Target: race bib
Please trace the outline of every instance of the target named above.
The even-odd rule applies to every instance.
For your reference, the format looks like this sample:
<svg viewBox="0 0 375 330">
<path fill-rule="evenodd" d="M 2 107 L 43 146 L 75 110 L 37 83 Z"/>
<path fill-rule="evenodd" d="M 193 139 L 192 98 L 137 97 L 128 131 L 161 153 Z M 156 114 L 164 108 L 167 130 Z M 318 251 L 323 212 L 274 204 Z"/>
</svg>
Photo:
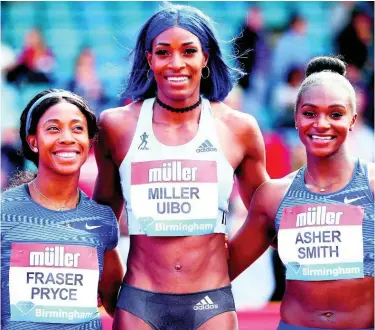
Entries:
<svg viewBox="0 0 375 330">
<path fill-rule="evenodd" d="M 286 279 L 291 280 L 319 281 L 324 280 L 332 280 L 356 278 L 363 278 L 363 242 L 362 225 L 364 214 L 363 208 L 351 205 L 331 205 L 327 204 L 319 205 L 309 204 L 285 208 L 282 217 L 278 234 L 278 250 L 281 259 L 286 266 Z"/>
<path fill-rule="evenodd" d="M 144 232 L 150 236 L 188 236 L 209 234 L 214 232 L 218 211 L 217 165 L 215 161 L 195 160 L 161 160 L 132 163 L 131 174 L 131 201 L 132 211 L 139 221 Z"/>
<path fill-rule="evenodd" d="M 11 311 L 11 321 L 20 321 L 58 323 L 83 323 L 97 317 L 97 294 L 99 275 L 98 259 L 96 249 L 92 247 L 74 245 L 21 243 L 12 243 L 9 280 L 9 287 Z"/>
</svg>

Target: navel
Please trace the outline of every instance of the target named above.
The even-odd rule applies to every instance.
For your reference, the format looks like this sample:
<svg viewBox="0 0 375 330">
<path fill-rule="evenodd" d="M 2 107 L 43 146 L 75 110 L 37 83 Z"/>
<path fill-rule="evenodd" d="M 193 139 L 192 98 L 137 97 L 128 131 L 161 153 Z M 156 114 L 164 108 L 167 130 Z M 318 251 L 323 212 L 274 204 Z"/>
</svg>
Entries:
<svg viewBox="0 0 375 330">
<path fill-rule="evenodd" d="M 331 318 L 333 315 L 333 313 L 331 312 L 324 312 L 323 315 L 328 318 Z"/>
</svg>

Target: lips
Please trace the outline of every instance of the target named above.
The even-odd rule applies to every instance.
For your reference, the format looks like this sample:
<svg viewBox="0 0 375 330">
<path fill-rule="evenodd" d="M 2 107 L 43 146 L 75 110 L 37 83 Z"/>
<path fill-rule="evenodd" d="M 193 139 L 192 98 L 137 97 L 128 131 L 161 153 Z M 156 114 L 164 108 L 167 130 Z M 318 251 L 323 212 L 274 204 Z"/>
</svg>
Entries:
<svg viewBox="0 0 375 330">
<path fill-rule="evenodd" d="M 309 135 L 310 138 L 315 141 L 330 141 L 336 138 L 334 137 L 336 136 L 328 135 Z"/>
<path fill-rule="evenodd" d="M 53 153 L 54 155 L 62 159 L 72 159 L 76 158 L 79 153 L 78 151 L 58 151 Z"/>
<path fill-rule="evenodd" d="M 169 82 L 174 83 L 180 83 L 187 82 L 189 79 L 189 77 L 185 76 L 168 76 L 164 78 Z"/>
</svg>

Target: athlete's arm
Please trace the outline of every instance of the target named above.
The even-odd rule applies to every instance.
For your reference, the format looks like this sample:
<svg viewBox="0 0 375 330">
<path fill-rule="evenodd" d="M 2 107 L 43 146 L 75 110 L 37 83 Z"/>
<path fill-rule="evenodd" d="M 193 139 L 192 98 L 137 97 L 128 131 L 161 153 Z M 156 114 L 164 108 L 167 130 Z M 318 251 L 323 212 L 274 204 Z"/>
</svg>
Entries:
<svg viewBox="0 0 375 330">
<path fill-rule="evenodd" d="M 120 256 L 116 248 L 112 250 L 106 250 L 104 254 L 104 259 L 103 272 L 99 283 L 99 287 L 98 291 L 104 307 L 106 311 L 109 315 L 113 317 L 115 311 L 117 300 L 118 293 L 121 285 L 124 274 L 124 268 L 122 264 Z"/>
<path fill-rule="evenodd" d="M 230 256 L 228 261 L 230 280 L 232 281 L 263 254 L 271 244 L 276 236 L 273 224 L 273 219 L 270 219 L 267 210 L 267 203 L 273 188 L 271 186 L 269 181 L 258 188 L 253 197 L 247 218 L 243 225 L 235 235 L 229 242 L 229 252 Z"/>
<path fill-rule="evenodd" d="M 112 158 L 110 146 L 111 146 L 110 136 L 109 135 L 111 131 L 111 122 L 109 113 L 105 111 L 100 115 L 99 122 L 99 134 L 98 138 L 94 143 L 95 156 L 98 168 L 98 174 L 93 195 L 93 199 L 99 203 L 110 206 L 118 219 L 120 219 L 124 204 L 124 201 L 121 189 L 120 180 L 118 169 Z"/>
<path fill-rule="evenodd" d="M 269 179 L 266 169 L 266 161 L 264 140 L 258 125 L 254 117 L 247 115 L 239 126 L 240 129 L 237 135 L 240 143 L 244 149 L 244 155 L 243 159 L 236 170 L 236 176 L 237 176 L 240 195 L 245 206 L 248 210 L 253 195 L 257 188 L 264 182 Z"/>
</svg>

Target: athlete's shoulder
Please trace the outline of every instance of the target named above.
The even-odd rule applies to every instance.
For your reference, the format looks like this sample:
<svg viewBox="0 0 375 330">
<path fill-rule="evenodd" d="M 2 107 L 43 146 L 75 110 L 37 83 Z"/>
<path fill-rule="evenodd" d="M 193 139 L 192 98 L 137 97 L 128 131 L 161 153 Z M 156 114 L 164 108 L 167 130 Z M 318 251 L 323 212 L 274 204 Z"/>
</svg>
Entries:
<svg viewBox="0 0 375 330">
<path fill-rule="evenodd" d="M 124 121 L 138 120 L 139 115 L 143 102 L 144 101 L 136 101 L 138 102 L 133 102 L 125 106 L 107 109 L 102 112 L 99 117 L 99 126 L 104 127 L 108 126 L 119 125 L 123 127 Z"/>
<path fill-rule="evenodd" d="M 236 133 L 247 133 L 252 132 L 258 128 L 258 124 L 255 118 L 251 115 L 234 109 L 222 102 L 210 102 L 212 111 L 214 115 L 214 117 L 220 120 L 226 124 L 229 128 L 235 130 Z"/>
<path fill-rule="evenodd" d="M 286 191 L 293 181 L 298 171 L 295 171 L 291 173 L 282 178 L 272 179 L 270 179 L 266 181 L 257 189 L 257 194 L 261 196 L 258 198 L 266 198 L 266 202 L 267 200 L 269 201 L 271 197 L 273 200 L 277 200 L 281 197 L 285 195 Z"/>
<path fill-rule="evenodd" d="M 123 144 L 120 147 L 120 143 L 125 143 L 132 140 L 132 136 L 136 128 L 138 120 L 142 102 L 134 102 L 126 106 L 109 109 L 104 111 L 100 114 L 98 123 L 99 129 L 99 136 L 98 140 L 100 145 L 103 150 L 111 150 L 112 153 L 116 148 L 124 148 Z"/>
<path fill-rule="evenodd" d="M 13 202 L 25 200 L 28 200 L 25 188 L 25 184 L 23 184 L 12 188 L 10 188 L 1 192 L 1 201 L 2 203 L 7 202 Z"/>
<path fill-rule="evenodd" d="M 28 210 L 30 206 L 30 199 L 26 193 L 25 184 L 9 189 L 1 193 L 1 211 L 2 215 L 9 214 L 17 215 L 22 213 Z"/>
</svg>

